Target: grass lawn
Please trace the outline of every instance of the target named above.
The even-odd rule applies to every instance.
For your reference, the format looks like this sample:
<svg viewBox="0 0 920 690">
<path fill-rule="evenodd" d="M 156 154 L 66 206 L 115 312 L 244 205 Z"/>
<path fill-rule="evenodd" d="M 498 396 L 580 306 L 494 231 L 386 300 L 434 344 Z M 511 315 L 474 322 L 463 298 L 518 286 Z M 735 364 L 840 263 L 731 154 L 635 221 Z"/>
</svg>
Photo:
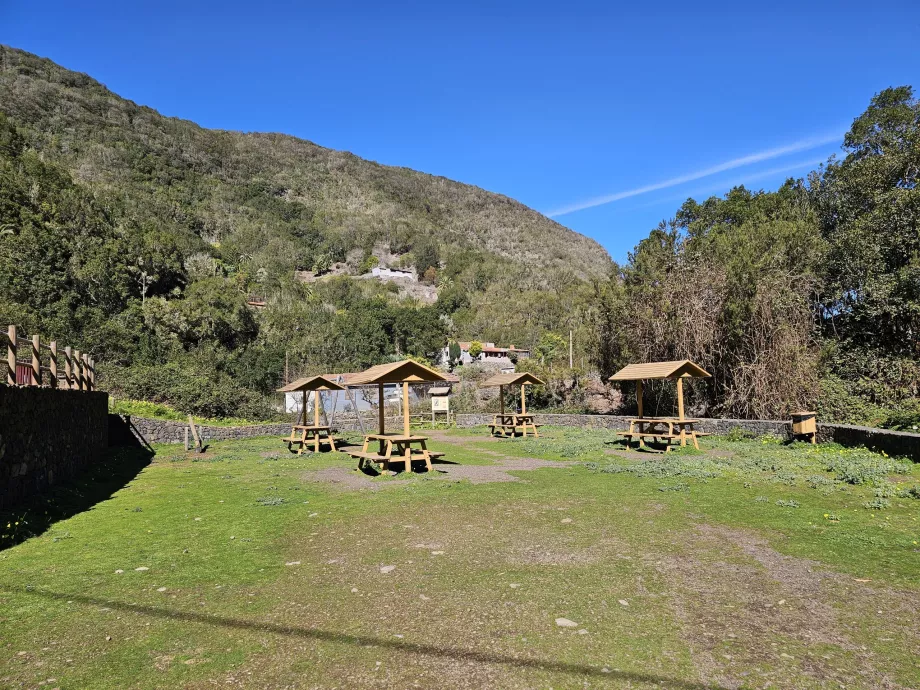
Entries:
<svg viewBox="0 0 920 690">
<path fill-rule="evenodd" d="M 861 450 L 751 439 L 706 438 L 701 451 L 684 450 L 665 455 L 623 450 L 609 432 L 546 428 L 543 439 L 491 439 L 483 429 L 432 433 L 431 447 L 447 454 L 435 473 L 368 477 L 343 454 L 290 456 L 276 438 L 214 443 L 202 457 L 161 445 L 151 459 L 129 450 L 115 451 L 80 481 L 2 519 L 0 534 L 0 688 L 417 687 L 920 688 L 920 467 Z"/>
</svg>

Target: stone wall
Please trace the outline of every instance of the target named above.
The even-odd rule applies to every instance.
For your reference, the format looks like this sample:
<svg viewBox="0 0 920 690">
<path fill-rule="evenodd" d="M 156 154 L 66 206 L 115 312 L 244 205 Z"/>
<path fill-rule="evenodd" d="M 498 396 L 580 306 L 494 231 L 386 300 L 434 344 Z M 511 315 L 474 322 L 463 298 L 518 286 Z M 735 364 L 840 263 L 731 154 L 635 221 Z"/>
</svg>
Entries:
<svg viewBox="0 0 920 690">
<path fill-rule="evenodd" d="M 818 440 L 822 442 L 835 442 L 847 446 L 864 446 L 871 449 L 885 452 L 892 456 L 907 457 L 920 462 L 920 434 L 841 424 L 818 423 Z M 737 428 L 759 436 L 770 435 L 789 439 L 791 435 L 791 422 L 782 420 L 751 420 L 703 418 L 697 426 L 698 431 L 719 435 L 726 434 Z M 627 429 L 630 417 L 609 415 L 545 414 L 536 413 L 536 423 L 592 429 Z M 459 428 L 491 424 L 493 414 L 457 414 L 456 418 Z"/>
<path fill-rule="evenodd" d="M 120 426 L 127 425 L 138 440 L 147 444 L 162 443 L 167 444 L 184 443 L 188 423 L 182 421 L 160 420 L 122 415 L 118 415 L 119 419 L 113 421 L 113 425 L 117 422 Z M 219 426 L 195 425 L 203 443 L 225 440 L 231 440 L 262 436 L 287 436 L 291 431 L 291 422 L 276 423 L 241 426 Z M 341 431 L 360 431 L 361 428 L 354 417 L 333 418 L 333 426 Z M 367 415 L 361 418 L 365 429 L 369 432 L 377 429 L 377 416 Z M 385 420 L 387 429 L 397 430 L 402 428 L 402 417 L 390 417 Z"/>
<path fill-rule="evenodd" d="M 100 391 L 87 392 L 34 387 L 13 387 L 0 385 L 0 509 L 8 509 L 29 496 L 44 491 L 53 484 L 73 478 L 90 463 L 100 458 L 108 446 L 108 394 Z"/>
</svg>

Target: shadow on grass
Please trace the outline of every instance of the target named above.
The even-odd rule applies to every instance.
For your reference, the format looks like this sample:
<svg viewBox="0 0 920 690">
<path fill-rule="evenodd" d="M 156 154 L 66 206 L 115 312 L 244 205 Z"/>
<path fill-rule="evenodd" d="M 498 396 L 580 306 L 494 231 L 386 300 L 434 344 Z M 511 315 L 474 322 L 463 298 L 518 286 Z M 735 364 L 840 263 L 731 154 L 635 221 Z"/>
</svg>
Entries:
<svg viewBox="0 0 920 690">
<path fill-rule="evenodd" d="M 241 630 L 267 633 L 361 647 L 373 646 L 394 651 L 477 663 L 506 665 L 524 669 L 534 669 L 575 675 L 613 679 L 635 683 L 646 683 L 687 690 L 718 690 L 721 686 L 683 680 L 645 673 L 613 670 L 606 672 L 595 666 L 508 655 L 492 652 L 402 641 L 368 635 L 351 635 L 309 627 L 301 627 L 246 620 L 182 610 L 128 603 L 77 594 L 61 593 L 18 587 L 4 587 L 7 591 L 30 595 L 58 601 L 77 602 L 87 605 L 105 607 L 159 618 Z"/>
<path fill-rule="evenodd" d="M 44 493 L 33 496 L 16 506 L 0 512 L 0 551 L 16 545 L 29 538 L 43 534 L 55 523 L 87 510 L 99 503 L 108 499 L 132 480 L 149 464 L 155 452 L 148 447 L 136 444 L 130 447 L 114 447 L 107 449 L 104 458 L 92 464 L 73 480 L 56 485 Z"/>
</svg>

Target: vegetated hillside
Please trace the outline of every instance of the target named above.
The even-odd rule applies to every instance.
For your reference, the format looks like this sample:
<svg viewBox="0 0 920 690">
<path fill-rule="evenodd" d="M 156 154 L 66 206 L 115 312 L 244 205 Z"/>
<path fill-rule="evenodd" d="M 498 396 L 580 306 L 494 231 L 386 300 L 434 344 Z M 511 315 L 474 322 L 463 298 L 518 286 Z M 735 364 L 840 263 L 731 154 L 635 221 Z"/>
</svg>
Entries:
<svg viewBox="0 0 920 690">
<path fill-rule="evenodd" d="M 383 166 L 284 135 L 210 131 L 123 100 L 92 79 L 21 51 L 0 46 L 0 324 L 15 323 L 26 331 L 69 342 L 96 357 L 105 387 L 118 396 L 171 404 L 183 411 L 206 416 L 270 417 L 273 392 L 284 375 L 354 370 L 404 356 L 434 359 L 449 338 L 495 340 L 533 348 L 548 331 L 574 332 L 579 361 L 590 360 L 591 328 L 587 315 L 592 282 L 613 265 L 598 244 L 503 196 L 421 173 Z M 412 268 L 424 283 L 424 296 L 393 283 L 352 279 L 367 272 L 382 258 L 389 264 Z M 301 269 L 324 277 L 308 284 L 294 278 Z M 246 298 L 258 295 L 266 307 L 254 311 Z"/>
<path fill-rule="evenodd" d="M 468 185 L 403 168 L 388 167 L 283 134 L 262 134 L 207 130 L 187 121 L 164 117 L 152 109 L 121 98 L 90 77 L 64 69 L 53 62 L 16 49 L 0 46 L 0 109 L 25 131 L 29 144 L 68 169 L 80 183 L 121 196 L 136 214 L 164 221 L 194 245 L 196 237 L 211 245 L 229 243 L 242 253 L 259 256 L 267 269 L 312 269 L 318 260 L 344 261 L 350 249 L 372 250 L 380 242 L 399 254 L 409 252 L 421 238 L 436 238 L 440 249 L 465 248 L 496 255 L 527 266 L 569 269 L 582 278 L 601 276 L 609 270 L 610 258 L 598 244 L 509 198 Z"/>
</svg>

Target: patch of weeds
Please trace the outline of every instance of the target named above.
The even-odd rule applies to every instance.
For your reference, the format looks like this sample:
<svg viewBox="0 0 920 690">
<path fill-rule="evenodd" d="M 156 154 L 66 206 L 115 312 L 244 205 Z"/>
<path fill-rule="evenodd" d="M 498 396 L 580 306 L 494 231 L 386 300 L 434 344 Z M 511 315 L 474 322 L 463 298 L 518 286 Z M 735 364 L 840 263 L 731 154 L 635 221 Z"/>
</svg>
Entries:
<svg viewBox="0 0 920 690">
<path fill-rule="evenodd" d="M 274 497 L 264 497 L 256 499 L 256 503 L 262 506 L 275 506 L 283 504 L 285 501 L 284 497 L 276 496 Z"/>
<path fill-rule="evenodd" d="M 834 485 L 834 480 L 822 475 L 812 475 L 806 478 L 806 484 L 809 488 L 816 489 L 820 487 L 828 487 Z"/>
<path fill-rule="evenodd" d="M 794 485 L 797 478 L 796 474 L 788 471 L 780 470 L 771 478 L 771 482 L 782 483 L 789 485 Z"/>
<path fill-rule="evenodd" d="M 670 491 L 681 492 L 687 492 L 691 489 L 688 484 L 682 482 L 673 485 L 661 486 L 658 487 L 658 490 L 664 492 Z"/>
<path fill-rule="evenodd" d="M 886 481 L 889 474 L 901 474 L 908 471 L 909 466 L 905 461 L 895 460 L 886 456 L 880 456 L 866 452 L 858 452 L 852 453 L 841 453 L 830 458 L 826 466 L 827 470 L 835 473 L 837 480 L 846 483 L 857 485 L 877 486 Z"/>
<path fill-rule="evenodd" d="M 837 523 L 840 522 L 841 517 L 834 513 L 825 513 L 823 517 L 826 520 L 833 523 Z"/>
<path fill-rule="evenodd" d="M 512 439 L 511 442 L 518 446 L 529 455 L 544 456 L 548 455 L 563 458 L 576 458 L 602 453 L 605 448 L 605 438 L 581 432 L 581 430 L 567 430 L 553 437 L 529 438 Z"/>
<path fill-rule="evenodd" d="M 55 533 L 52 538 L 52 542 L 58 542 L 62 540 L 71 538 L 71 534 L 66 531 L 63 532 Z"/>
<path fill-rule="evenodd" d="M 263 455 L 263 461 L 276 461 L 281 458 L 281 454 L 277 452 L 269 453 Z"/>
<path fill-rule="evenodd" d="M 756 502 L 769 502 L 769 498 L 765 496 L 758 496 L 754 499 L 755 501 Z"/>
<path fill-rule="evenodd" d="M 876 498 L 871 501 L 864 503 L 863 506 L 864 508 L 872 510 L 882 510 L 890 507 L 891 504 L 890 501 L 884 498 Z"/>
<path fill-rule="evenodd" d="M 905 489 L 901 489 L 897 491 L 895 495 L 900 498 L 920 499 L 920 485 L 916 485 Z"/>
<path fill-rule="evenodd" d="M 132 512 L 138 513 L 143 512 L 143 509 L 140 507 L 136 507 L 134 508 L 133 508 Z"/>
<path fill-rule="evenodd" d="M 756 438 L 755 434 L 739 426 L 735 426 L 730 429 L 728 433 L 723 436 L 726 441 L 733 442 L 751 441 Z"/>
<path fill-rule="evenodd" d="M 893 497 L 897 495 L 897 488 L 887 482 L 876 488 L 875 487 L 874 493 L 875 497 L 880 498 L 889 498 Z"/>
<path fill-rule="evenodd" d="M 786 500 L 781 499 L 776 501 L 776 505 L 781 507 L 794 508 L 799 508 L 800 504 L 796 501 L 792 499 Z"/>
<path fill-rule="evenodd" d="M 601 472 L 614 474 L 627 473 L 640 477 L 666 478 L 679 476 L 703 480 L 722 476 L 721 467 L 715 462 L 708 458 L 689 461 L 680 458 L 670 453 L 659 460 L 633 465 L 610 464 L 601 468 Z"/>
</svg>

